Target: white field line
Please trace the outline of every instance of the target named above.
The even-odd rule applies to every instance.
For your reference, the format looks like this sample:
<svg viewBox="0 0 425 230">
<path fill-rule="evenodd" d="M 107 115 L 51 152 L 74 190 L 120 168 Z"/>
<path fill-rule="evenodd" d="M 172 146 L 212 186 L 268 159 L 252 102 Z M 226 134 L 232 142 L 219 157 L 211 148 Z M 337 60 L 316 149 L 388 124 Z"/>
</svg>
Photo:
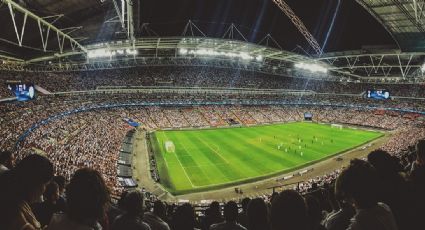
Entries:
<svg viewBox="0 0 425 230">
<path fill-rule="evenodd" d="M 199 186 L 195 186 L 192 182 L 187 172 L 186 171 L 185 167 L 184 167 L 179 159 L 176 154 L 172 154 L 175 156 L 179 163 L 185 174 L 185 175 L 189 181 L 192 187 L 196 188 L 197 187 Z M 165 133 L 166 132 L 163 132 L 165 137 L 166 137 L 167 140 L 168 138 Z M 186 152 L 187 152 L 186 147 L 185 149 L 184 145 L 182 145 Z"/>
<path fill-rule="evenodd" d="M 214 152 L 223 160 L 228 164 L 230 164 L 230 162 L 221 155 L 218 151 L 213 149 L 209 144 L 197 136 L 194 136 L 203 143 L 210 149 Z M 219 148 L 218 145 L 217 148 Z"/>
</svg>

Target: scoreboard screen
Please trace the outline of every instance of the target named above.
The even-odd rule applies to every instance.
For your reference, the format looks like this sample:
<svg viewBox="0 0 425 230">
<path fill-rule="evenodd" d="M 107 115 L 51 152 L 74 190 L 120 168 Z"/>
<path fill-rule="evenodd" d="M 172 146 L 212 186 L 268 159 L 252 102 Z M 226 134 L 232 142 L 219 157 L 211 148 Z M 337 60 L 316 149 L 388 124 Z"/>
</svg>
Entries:
<svg viewBox="0 0 425 230">
<path fill-rule="evenodd" d="M 36 95 L 34 84 L 30 83 L 7 83 L 7 88 L 12 91 L 12 92 L 16 97 L 18 101 L 25 101 L 34 99 Z"/>
<path fill-rule="evenodd" d="M 390 92 L 387 90 L 377 90 L 371 89 L 366 91 L 366 96 L 367 98 L 378 99 L 383 100 L 390 99 Z"/>
<path fill-rule="evenodd" d="M 304 115 L 304 119 L 307 121 L 311 121 L 313 117 L 313 114 L 309 112 L 305 112 Z"/>
</svg>

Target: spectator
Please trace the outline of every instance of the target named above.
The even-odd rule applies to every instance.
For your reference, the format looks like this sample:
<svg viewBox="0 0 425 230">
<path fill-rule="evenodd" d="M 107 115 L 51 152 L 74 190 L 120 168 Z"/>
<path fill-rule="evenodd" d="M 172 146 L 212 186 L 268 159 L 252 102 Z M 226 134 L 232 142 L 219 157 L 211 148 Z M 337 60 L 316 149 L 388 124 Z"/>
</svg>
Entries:
<svg viewBox="0 0 425 230">
<path fill-rule="evenodd" d="M 59 175 L 55 176 L 54 175 L 53 181 L 57 183 L 59 190 L 59 198 L 56 205 L 57 205 L 58 211 L 60 211 L 65 212 L 66 208 L 65 188 L 66 180 L 64 176 Z"/>
<path fill-rule="evenodd" d="M 350 219 L 354 216 L 355 212 L 354 207 L 350 204 L 344 201 L 341 195 L 342 194 L 334 194 L 337 192 L 341 192 L 339 191 L 335 191 L 335 184 L 330 188 L 334 188 L 328 191 L 328 194 L 329 198 L 333 204 L 332 206 L 334 206 L 334 211 L 328 214 L 328 216 L 324 219 L 323 223 L 327 230 L 343 230 L 347 229 L 350 223 Z"/>
<path fill-rule="evenodd" d="M 6 230 L 16 230 L 14 229 L 26 230 L 41 229 L 41 225 L 34 215 L 30 207 L 30 205 L 39 199 L 44 192 L 46 184 L 50 181 L 53 176 L 53 165 L 46 157 L 34 154 L 25 158 L 18 163 L 16 167 L 0 175 L 0 226 Z"/>
<path fill-rule="evenodd" d="M 305 202 L 303 197 L 297 192 L 293 190 L 285 190 L 275 197 L 272 203 L 271 216 L 271 225 L 273 230 L 306 230 L 307 228 L 306 219 L 307 221 L 307 210 Z"/>
<path fill-rule="evenodd" d="M 83 168 L 76 171 L 66 189 L 67 205 L 67 210 L 66 214 L 55 214 L 52 219 L 47 229 L 50 230 L 83 230 L 87 229 L 94 230 L 102 229 L 100 222 L 105 218 L 105 211 L 110 200 L 109 191 L 102 177 L 99 172 L 88 168 Z"/>
<path fill-rule="evenodd" d="M 225 221 L 224 222 L 211 225 L 210 229 L 213 230 L 246 230 L 246 228 L 237 223 L 238 211 L 238 206 L 234 201 L 230 201 L 225 204 L 224 209 L 224 217 Z"/>
<path fill-rule="evenodd" d="M 341 173 L 337 180 L 336 185 L 337 190 L 341 193 L 346 201 L 353 204 L 356 210 L 356 214 L 355 214 L 348 229 L 351 230 L 396 230 L 398 229 L 394 218 L 390 208 L 386 204 L 378 202 L 378 176 L 375 168 L 367 162 L 356 159 L 351 161 L 350 166 Z"/>
<path fill-rule="evenodd" d="M 161 201 L 154 201 L 153 212 L 147 212 L 144 214 L 144 218 L 145 222 L 149 225 L 152 230 L 170 230 L 169 226 L 166 222 L 166 208 L 165 204 Z"/>
<path fill-rule="evenodd" d="M 123 206 L 125 213 L 117 217 L 112 225 L 112 230 L 126 229 L 127 230 L 150 230 L 151 228 L 142 220 L 144 208 L 144 198 L 142 193 L 138 191 L 134 191 L 129 193 L 128 193 L 124 200 Z"/>
<path fill-rule="evenodd" d="M 413 211 L 412 217 L 413 221 L 413 225 L 412 229 L 419 229 L 423 228 L 423 215 L 425 212 L 425 152 L 425 140 L 420 140 L 416 146 L 416 155 L 417 155 L 416 159 L 415 164 L 409 178 L 409 186 L 411 191 L 413 191 L 412 200 L 411 205 L 412 203 Z"/>
<path fill-rule="evenodd" d="M 53 214 L 59 211 L 57 204 L 57 202 L 59 199 L 59 187 L 56 182 L 52 181 L 46 186 L 46 187 L 45 191 L 43 195 L 43 199 L 44 201 L 40 203 L 35 203 L 32 207 L 33 210 L 36 217 L 44 228 L 46 226 L 49 224 Z"/>
<path fill-rule="evenodd" d="M 411 202 L 409 202 L 409 195 L 407 189 L 407 183 L 403 177 L 399 173 L 401 167 L 399 167 L 398 159 L 396 159 L 387 152 L 380 150 L 376 150 L 368 154 L 367 158 L 377 171 L 379 177 L 378 194 L 378 200 L 386 204 L 391 208 L 397 223 L 399 229 L 410 229 L 411 206 Z"/>
<path fill-rule="evenodd" d="M 6 171 L 13 168 L 14 161 L 14 157 L 12 153 L 13 152 L 7 151 L 1 151 L 0 154 L 0 175 Z"/>
<path fill-rule="evenodd" d="M 205 212 L 205 217 L 203 223 L 203 229 L 205 229 L 205 230 L 209 229 L 212 224 L 214 224 L 219 223 L 223 221 L 222 214 L 221 216 L 220 204 L 216 201 L 215 201 L 211 203 L 209 207 Z"/>
<path fill-rule="evenodd" d="M 306 201 L 307 209 L 308 221 L 309 229 L 312 230 L 326 230 L 322 224 L 321 226 L 321 222 L 323 218 L 322 211 L 322 209 L 319 202 L 315 197 L 311 195 L 307 195 L 305 199 Z"/>
<path fill-rule="evenodd" d="M 248 226 L 248 221 L 247 212 L 248 204 L 250 203 L 251 199 L 249 198 L 243 198 L 241 202 L 242 207 L 242 211 L 238 216 L 238 222 L 243 226 L 247 228 Z"/>
<path fill-rule="evenodd" d="M 173 216 L 172 221 L 172 229 L 175 230 L 195 230 L 196 222 L 195 213 L 193 208 L 189 203 L 185 203 L 184 205 L 178 206 Z"/>
<path fill-rule="evenodd" d="M 250 201 L 247 208 L 247 229 L 250 230 L 270 230 L 269 215 L 268 208 L 266 204 L 263 199 L 259 198 L 257 198 L 250 200 Z"/>
</svg>

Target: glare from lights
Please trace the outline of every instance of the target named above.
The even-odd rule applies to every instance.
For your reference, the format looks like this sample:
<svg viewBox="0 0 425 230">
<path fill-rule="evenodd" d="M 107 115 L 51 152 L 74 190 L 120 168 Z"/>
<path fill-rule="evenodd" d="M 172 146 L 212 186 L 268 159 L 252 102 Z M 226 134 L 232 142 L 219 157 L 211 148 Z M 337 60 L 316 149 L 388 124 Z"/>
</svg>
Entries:
<svg viewBox="0 0 425 230">
<path fill-rule="evenodd" d="M 134 50 L 130 49 L 123 50 L 123 49 L 112 50 L 106 49 L 94 49 L 96 50 L 92 50 L 88 51 L 87 56 L 89 58 L 101 58 L 108 57 L 110 58 L 117 55 L 137 55 L 138 53 L 138 52 L 135 48 Z"/>
<path fill-rule="evenodd" d="M 327 73 L 328 69 L 324 67 L 317 64 L 303 63 L 299 63 L 295 64 L 295 67 L 300 69 L 307 70 L 311 72 L 314 72 Z"/>
<path fill-rule="evenodd" d="M 249 53 L 245 52 L 237 52 L 239 53 L 233 52 L 229 52 L 217 51 L 213 49 L 208 49 L 204 48 L 192 50 L 189 50 L 185 48 L 180 48 L 179 50 L 179 54 L 182 55 L 190 55 L 211 56 L 222 56 L 230 58 L 239 58 L 243 60 L 253 60 L 260 61 L 260 63 L 263 59 L 264 58 L 260 55 L 256 57 L 250 55 Z"/>
</svg>

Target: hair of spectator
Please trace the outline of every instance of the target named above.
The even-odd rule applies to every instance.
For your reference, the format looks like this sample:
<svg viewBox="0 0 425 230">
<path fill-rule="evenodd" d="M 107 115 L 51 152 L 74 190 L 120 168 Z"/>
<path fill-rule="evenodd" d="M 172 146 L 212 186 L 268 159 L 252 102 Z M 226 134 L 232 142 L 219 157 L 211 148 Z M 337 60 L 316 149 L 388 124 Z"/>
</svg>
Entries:
<svg viewBox="0 0 425 230">
<path fill-rule="evenodd" d="M 425 144 L 425 139 L 423 139 L 419 141 L 418 142 L 416 145 L 416 151 L 418 159 L 422 160 L 423 161 L 424 161 L 423 163 L 425 163 Z"/>
<path fill-rule="evenodd" d="M 166 207 L 164 203 L 162 201 L 158 200 L 154 202 L 153 208 L 153 212 L 156 216 L 160 217 L 163 221 L 166 221 Z"/>
<path fill-rule="evenodd" d="M 369 208 L 377 204 L 377 186 L 378 178 L 376 169 L 369 163 L 365 161 L 357 159 L 353 159 L 350 163 L 349 167 L 342 171 L 342 172 L 337 179 L 336 184 L 336 188 L 337 194 L 341 194 L 346 200 L 353 200 L 356 207 L 359 208 Z"/>
<path fill-rule="evenodd" d="M 260 198 L 255 198 L 251 200 L 250 201 L 247 208 L 248 225 L 248 229 L 264 229 L 266 228 L 264 227 L 269 225 L 269 215 L 268 208 L 264 200 Z"/>
<path fill-rule="evenodd" d="M 224 206 L 224 217 L 227 222 L 234 222 L 237 220 L 238 214 L 238 207 L 237 203 L 233 201 L 228 201 Z"/>
<path fill-rule="evenodd" d="M 175 212 L 173 217 L 173 221 L 174 229 L 193 229 L 195 226 L 195 213 L 193 208 L 190 203 L 185 203 L 184 205 L 178 206 Z"/>
<path fill-rule="evenodd" d="M 144 209 L 144 199 L 143 194 L 139 191 L 131 191 L 125 196 L 123 206 L 124 209 L 127 213 L 128 214 L 135 216 L 142 214 Z"/>
<path fill-rule="evenodd" d="M 50 181 L 46 186 L 43 196 L 45 200 L 50 200 L 59 193 L 59 188 L 58 184 L 54 181 Z"/>
<path fill-rule="evenodd" d="M 90 220 L 94 221 L 99 220 L 104 216 L 107 205 L 110 200 L 109 190 L 106 185 L 100 173 L 95 170 L 87 168 L 83 168 L 76 171 L 66 189 L 66 194 L 68 207 L 67 212 L 70 218 L 78 222 Z"/>
<path fill-rule="evenodd" d="M 272 203 L 271 216 L 271 224 L 273 230 L 306 230 L 307 209 L 304 199 L 297 191 L 291 190 L 285 190 L 275 197 Z"/>
<path fill-rule="evenodd" d="M 59 187 L 59 190 L 62 191 L 65 189 L 66 179 L 64 176 L 58 175 L 53 177 L 53 181 L 56 182 Z"/>
<path fill-rule="evenodd" d="M 12 160 L 13 156 L 12 152 L 10 151 L 0 151 L 0 164 L 4 164 L 11 160 Z"/>
</svg>

